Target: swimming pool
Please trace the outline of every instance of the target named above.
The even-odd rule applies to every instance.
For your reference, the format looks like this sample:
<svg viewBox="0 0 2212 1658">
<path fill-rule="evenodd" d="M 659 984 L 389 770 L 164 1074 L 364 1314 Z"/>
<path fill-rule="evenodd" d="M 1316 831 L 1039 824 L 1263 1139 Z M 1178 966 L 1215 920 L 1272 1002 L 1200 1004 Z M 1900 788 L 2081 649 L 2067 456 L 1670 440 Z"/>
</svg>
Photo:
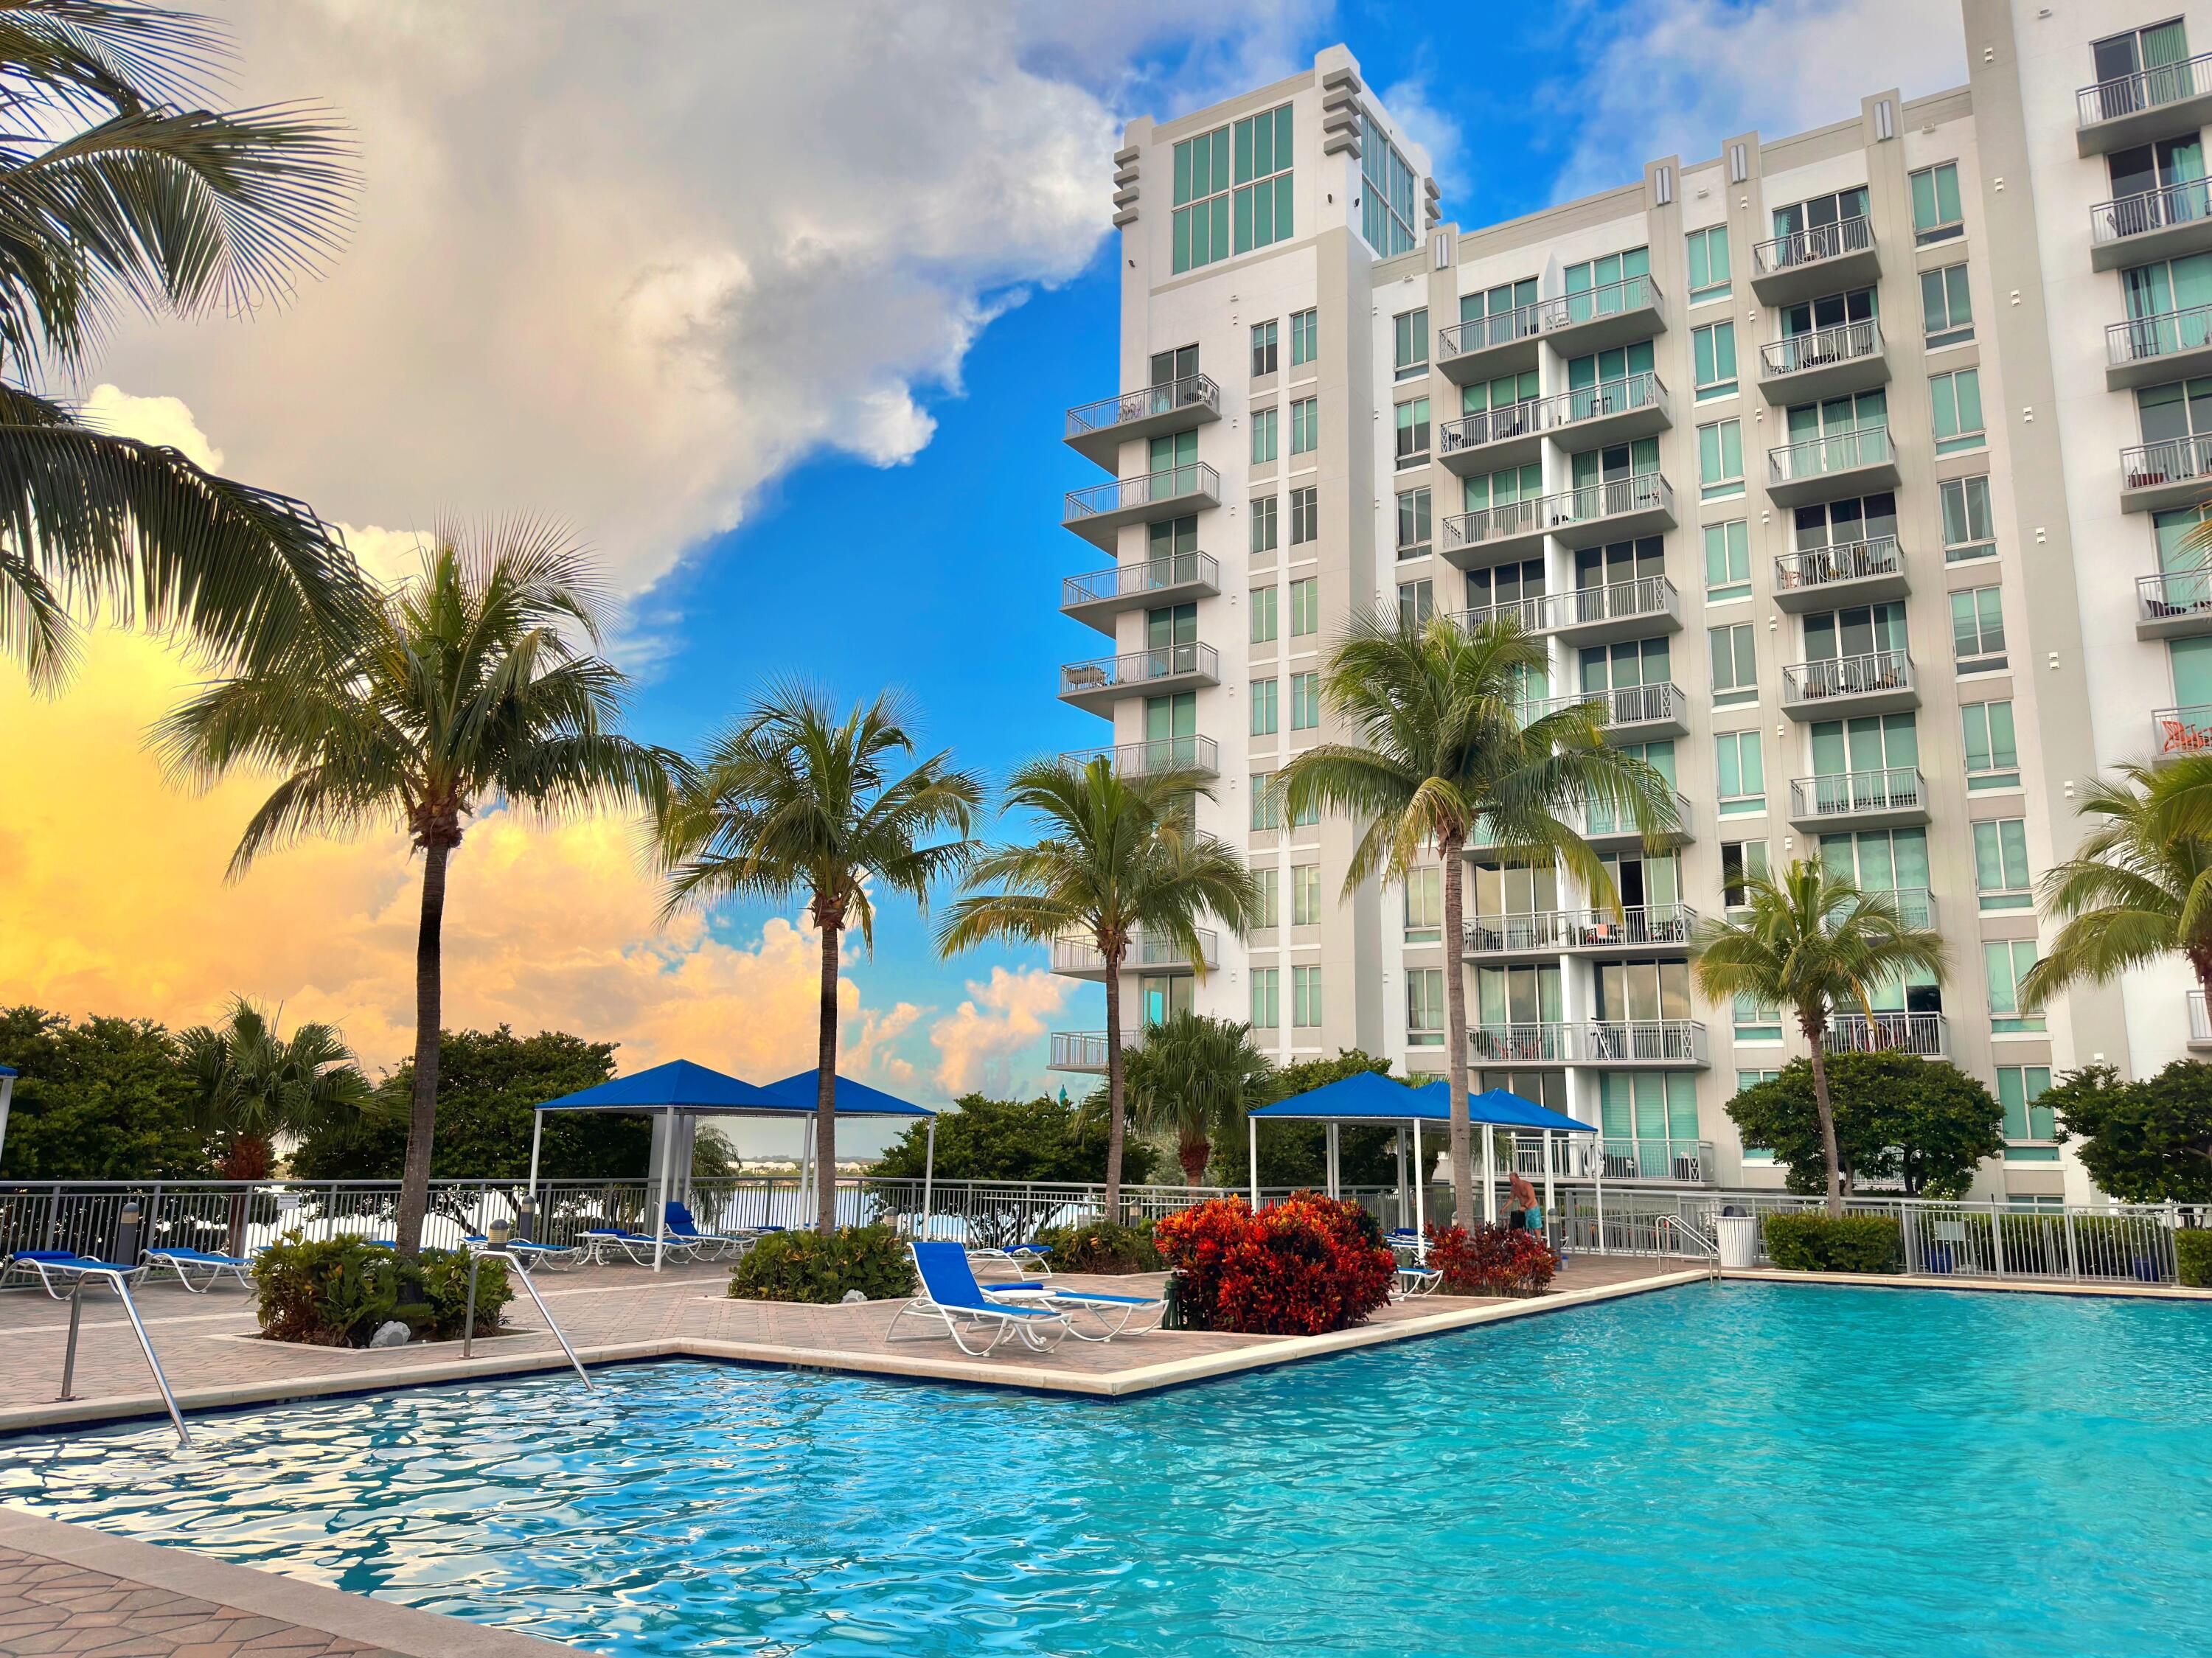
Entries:
<svg viewBox="0 0 2212 1658">
<path fill-rule="evenodd" d="M 406 1392 L 202 1418 L 198 1458 L 174 1462 L 153 1428 L 0 1444 L 0 1501 L 630 1658 L 683 1653 L 974 1654 L 2066 1653 L 2203 1649 L 2212 1542 L 2212 1307 L 2172 1303 L 1743 1284 L 1692 1287 L 1310 1363 L 1114 1405 L 683 1362 L 606 1370 L 595 1394 L 556 1379 Z"/>
</svg>

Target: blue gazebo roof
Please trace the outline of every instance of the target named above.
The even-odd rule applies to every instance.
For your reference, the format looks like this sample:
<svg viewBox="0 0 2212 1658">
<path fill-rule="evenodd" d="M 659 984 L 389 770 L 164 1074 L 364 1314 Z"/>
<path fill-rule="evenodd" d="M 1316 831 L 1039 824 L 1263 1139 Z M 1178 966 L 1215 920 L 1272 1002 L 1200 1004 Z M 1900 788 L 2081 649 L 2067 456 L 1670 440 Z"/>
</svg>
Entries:
<svg viewBox="0 0 2212 1658">
<path fill-rule="evenodd" d="M 900 1099 L 860 1082 L 838 1075 L 834 1078 L 835 1112 L 841 1115 L 868 1115 L 925 1118 L 936 1114 L 927 1108 Z M 809 1070 L 767 1085 L 761 1090 L 810 1113 L 817 1107 L 818 1070 Z"/>
<path fill-rule="evenodd" d="M 674 1110 L 690 1113 L 789 1116 L 799 1112 L 787 1099 L 728 1075 L 689 1060 L 671 1061 L 537 1105 L 536 1111 L 572 1110 L 631 1113 Z"/>
<path fill-rule="evenodd" d="M 1376 1072 L 1363 1072 L 1257 1108 L 1249 1114 L 1260 1120 L 1382 1123 L 1449 1121 L 1449 1084 L 1439 1080 L 1416 1089 Z M 1469 1096 L 1469 1119 L 1474 1124 L 1522 1130 L 1550 1130 L 1566 1133 L 1595 1133 L 1594 1127 L 1498 1089 Z"/>
</svg>

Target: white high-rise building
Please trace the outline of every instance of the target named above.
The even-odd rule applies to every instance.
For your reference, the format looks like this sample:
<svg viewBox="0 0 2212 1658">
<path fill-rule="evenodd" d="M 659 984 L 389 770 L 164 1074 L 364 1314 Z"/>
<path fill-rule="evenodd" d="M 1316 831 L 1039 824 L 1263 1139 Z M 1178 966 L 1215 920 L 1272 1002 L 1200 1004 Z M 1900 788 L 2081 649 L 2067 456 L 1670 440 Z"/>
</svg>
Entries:
<svg viewBox="0 0 2212 1658">
<path fill-rule="evenodd" d="M 1105 720 L 1121 765 L 1195 764 L 1217 778 L 1204 825 L 1244 848 L 1270 892 L 1270 926 L 1210 945 L 1206 979 L 1140 946 L 1123 990 L 1130 1024 L 1182 1005 L 1245 1019 L 1284 1061 L 1358 1046 L 1418 1072 L 1443 1068 L 1443 974 L 1466 974 L 1478 1085 L 1504 1084 L 1599 1126 L 1611 1174 L 1704 1184 L 1778 1184 L 1772 1161 L 1740 1145 L 1723 1102 L 1802 1048 L 1776 1010 L 1698 1001 L 1683 946 L 1697 920 L 1726 908 L 1732 872 L 1825 855 L 1941 927 L 1954 948 L 1947 983 L 1887 986 L 1831 1040 L 1948 1057 L 2004 1102 L 2009 1148 L 1977 1189 L 2030 1201 L 2091 1195 L 2035 1099 L 2056 1073 L 2098 1060 L 2140 1076 L 2212 1039 L 2179 961 L 2028 1014 L 2014 987 L 2039 950 L 2033 883 L 2075 843 L 2083 784 L 2118 762 L 2212 745 L 2212 579 L 2179 544 L 2212 483 L 2212 210 L 2201 131 L 2212 115 L 2212 10 L 1965 0 L 1968 85 L 1917 100 L 1875 90 L 1837 124 L 1783 138 L 1721 134 L 1710 158 L 1656 157 L 1619 188 L 1497 226 L 1443 221 L 1428 164 L 1337 46 L 1303 74 L 1172 121 L 1133 120 L 1115 159 L 1122 286 L 1120 393 L 1069 410 L 1066 440 L 1102 477 L 1067 495 L 1063 521 L 1088 547 L 1063 587 L 1064 614 L 1103 635 L 1059 669 L 1061 699 Z M 1441 937 L 1438 872 L 1341 896 L 1351 826 L 1269 821 L 1265 780 L 1330 726 L 1317 690 L 1328 643 L 1357 610 L 1515 613 L 1549 641 L 1549 695 L 1606 698 L 1613 732 L 1674 780 L 1686 833 L 1662 853 L 1602 821 L 1585 826 L 1615 871 L 1626 920 L 1595 909 L 1564 875 L 1470 855 L 1467 936 Z M 1066 1032 L 1053 1044 L 1060 1069 L 1103 1069 L 1103 1038 Z M 1061 948 L 1055 969 L 1097 978 L 1085 950 Z"/>
</svg>

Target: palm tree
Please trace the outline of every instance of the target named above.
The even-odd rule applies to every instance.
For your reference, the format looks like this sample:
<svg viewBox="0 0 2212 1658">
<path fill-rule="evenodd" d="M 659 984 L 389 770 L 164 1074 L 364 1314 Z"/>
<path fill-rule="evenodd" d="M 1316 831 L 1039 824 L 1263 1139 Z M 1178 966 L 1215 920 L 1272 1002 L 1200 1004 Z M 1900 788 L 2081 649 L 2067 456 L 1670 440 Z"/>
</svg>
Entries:
<svg viewBox="0 0 2212 1658">
<path fill-rule="evenodd" d="M 1241 1131 L 1247 1107 L 1255 1097 L 1273 1069 L 1267 1056 L 1252 1042 L 1250 1024 L 1212 1017 L 1185 1010 L 1148 1029 L 1126 1060 L 1126 1087 L 1138 1127 L 1148 1133 L 1172 1132 L 1188 1187 L 1200 1186 L 1214 1144 L 1223 1136 Z"/>
<path fill-rule="evenodd" d="M 1833 1217 L 1843 1213 L 1841 1169 L 1824 1044 L 1832 1015 L 1839 1006 L 1856 1005 L 1873 1019 L 1872 988 L 1923 971 L 1941 983 L 1948 964 L 1947 947 L 1940 932 L 1906 923 L 1892 893 L 1865 890 L 1817 859 L 1794 860 L 1777 876 L 1747 874 L 1742 880 L 1741 907 L 1733 917 L 1702 926 L 1692 945 L 1695 975 L 1700 993 L 1713 1003 L 1747 994 L 1764 1005 L 1790 1009 L 1808 1046 L 1826 1175 L 1827 1212 Z"/>
<path fill-rule="evenodd" d="M 404 1253 L 416 1252 L 427 1206 L 435 1115 L 442 1005 L 441 934 L 450 860 L 472 815 L 485 805 L 523 805 L 548 820 L 641 801 L 656 811 L 665 806 L 681 756 L 635 744 L 615 731 L 624 701 L 624 676 L 595 653 L 605 624 L 598 581 L 581 550 L 558 525 L 520 519 L 440 531 L 416 576 L 384 593 L 362 635 L 295 651 L 266 669 L 207 686 L 155 726 L 156 741 L 175 774 L 208 786 L 242 768 L 287 774 L 246 826 L 228 872 L 235 880 L 261 855 L 313 835 L 352 835 L 375 825 L 402 829 L 425 857 L 417 949 L 413 1096 L 396 1235 Z"/>
<path fill-rule="evenodd" d="M 839 719 L 822 691 L 789 682 L 775 687 L 717 741 L 671 803 L 660 825 L 659 853 L 668 876 L 666 914 L 690 903 L 735 896 L 781 902 L 803 896 L 818 930 L 821 956 L 815 1139 L 818 1194 L 817 1229 L 825 1235 L 835 1230 L 835 1084 L 839 1034 L 838 992 L 841 940 L 855 926 L 866 949 L 873 950 L 871 879 L 926 907 L 931 886 L 960 867 L 969 855 L 982 786 L 972 774 L 951 768 L 950 751 L 937 752 L 900 774 L 896 764 L 916 751 L 911 711 L 902 699 L 886 692 Z M 955 838 L 926 843 L 941 831 Z"/>
<path fill-rule="evenodd" d="M 274 1140 L 352 1124 L 374 1096 L 372 1090 L 335 1026 L 313 1022 L 297 1025 L 289 1040 L 280 1035 L 276 1020 L 241 996 L 234 999 L 221 1028 L 195 1025 L 179 1034 L 179 1060 L 192 1088 L 191 1102 L 197 1127 L 222 1145 L 216 1171 L 225 1181 L 250 1181 L 267 1179 L 274 1164 Z M 231 1205 L 228 1249 L 234 1255 L 240 1252 L 247 1215 L 246 1198 L 239 1193 Z"/>
<path fill-rule="evenodd" d="M 1523 689 L 1547 662 L 1545 645 L 1509 617 L 1465 628 L 1440 614 L 1425 622 L 1357 616 L 1334 652 L 1323 683 L 1324 700 L 1356 740 L 1324 743 L 1294 757 L 1275 785 L 1291 813 L 1328 808 L 1354 818 L 1358 837 L 1344 879 L 1346 896 L 1372 877 L 1400 882 L 1432 855 L 1441 862 L 1444 937 L 1454 943 L 1463 938 L 1465 852 L 1481 828 L 1489 847 L 1508 860 L 1558 862 L 1583 885 L 1597 905 L 1620 909 L 1610 873 L 1572 823 L 1580 808 L 1601 809 L 1653 841 L 1677 824 L 1674 793 L 1650 764 L 1607 744 L 1603 699 L 1531 709 Z M 1464 974 L 1445 973 L 1451 1162 L 1456 1215 L 1473 1214 L 1473 1137 L 1468 1112 L 1468 1045 Z"/>
<path fill-rule="evenodd" d="M 33 388 L 45 367 L 79 377 L 105 324 L 131 309 L 186 317 L 281 300 L 337 250 L 344 234 L 355 177 L 346 140 L 308 108 L 283 105 L 223 113 L 197 106 L 225 67 L 224 34 L 206 19 L 113 0 L 14 0 L 0 10 L 0 646 L 47 692 L 65 683 L 77 654 L 72 615 L 186 630 L 216 657 L 260 667 L 312 627 L 341 625 L 366 609 L 356 571 L 339 537 L 302 503 L 204 472 L 177 451 L 92 431 L 71 408 Z"/>
<path fill-rule="evenodd" d="M 1121 1010 L 1122 965 L 1139 935 L 1170 947 L 1202 981 L 1207 968 L 1198 923 L 1207 917 L 1240 935 L 1258 916 L 1258 885 L 1233 849 L 1196 827 L 1193 802 L 1204 789 L 1199 774 L 1180 769 L 1125 777 L 1101 756 L 1079 768 L 1054 759 L 1026 762 L 1011 778 L 1003 804 L 1036 815 L 1043 836 L 1030 844 L 998 846 L 977 859 L 967 873 L 967 886 L 998 890 L 975 892 L 953 904 L 938 942 L 945 955 L 996 940 L 1043 944 L 1070 938 L 1089 942 L 1103 968 L 1107 1029 L 1109 1142 L 1103 1207 L 1106 1218 L 1119 1220 L 1125 1123 L 1126 1083 Z"/>
<path fill-rule="evenodd" d="M 2094 822 L 2070 857 L 2048 872 L 2040 883 L 2045 915 L 2064 920 L 2048 951 L 2022 979 L 2020 989 L 2025 1005 L 2040 1006 L 2067 985 L 2081 981 L 2104 982 L 2168 955 L 2182 955 L 2200 987 L 2212 998 L 2212 756 L 2191 756 L 2155 767 L 2137 763 L 2121 766 L 2118 778 L 2090 782 L 2076 811 Z"/>
</svg>

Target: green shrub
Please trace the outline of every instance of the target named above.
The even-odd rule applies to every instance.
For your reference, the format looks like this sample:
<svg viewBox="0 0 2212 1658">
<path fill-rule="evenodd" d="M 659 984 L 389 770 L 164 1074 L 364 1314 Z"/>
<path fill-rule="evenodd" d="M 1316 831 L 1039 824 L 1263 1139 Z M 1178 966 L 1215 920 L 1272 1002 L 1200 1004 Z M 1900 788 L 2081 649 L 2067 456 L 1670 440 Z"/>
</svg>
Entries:
<svg viewBox="0 0 2212 1658">
<path fill-rule="evenodd" d="M 1838 1218 L 1816 1213 L 1769 1213 L 1762 1221 L 1766 1253 L 1776 1266 L 1787 1270 L 1890 1274 L 1902 1272 L 1904 1257 L 1902 1230 L 1897 1221 L 1882 1216 L 1848 1215 Z"/>
<path fill-rule="evenodd" d="M 1040 1231 L 1036 1241 L 1051 1249 L 1049 1260 L 1054 1270 L 1105 1275 L 1118 1275 L 1160 1270 L 1164 1263 L 1152 1241 L 1151 1220 L 1146 1218 L 1133 1227 L 1102 1220 L 1079 1225 L 1048 1228 Z"/>
<path fill-rule="evenodd" d="M 353 1236 L 308 1242 L 294 1231 L 264 1251 L 253 1268 L 261 1333 L 269 1339 L 326 1346 L 365 1347 L 380 1325 L 398 1318 L 417 1339 L 459 1338 L 465 1314 L 470 1260 L 465 1252 L 425 1248 L 413 1262 Z M 478 1272 L 475 1330 L 478 1336 L 495 1333 L 514 1293 L 502 1263 L 487 1260 Z"/>
<path fill-rule="evenodd" d="M 870 1300 L 896 1298 L 915 1293 L 916 1277 L 904 1242 L 889 1225 L 842 1228 L 825 1237 L 811 1230 L 769 1234 L 754 1244 L 734 1267 L 728 1293 L 731 1298 L 816 1303 L 837 1303 L 854 1290 Z"/>
<path fill-rule="evenodd" d="M 2212 1289 L 2212 1230 L 2179 1230 L 2174 1236 L 2179 1280 L 2183 1285 Z"/>
</svg>

